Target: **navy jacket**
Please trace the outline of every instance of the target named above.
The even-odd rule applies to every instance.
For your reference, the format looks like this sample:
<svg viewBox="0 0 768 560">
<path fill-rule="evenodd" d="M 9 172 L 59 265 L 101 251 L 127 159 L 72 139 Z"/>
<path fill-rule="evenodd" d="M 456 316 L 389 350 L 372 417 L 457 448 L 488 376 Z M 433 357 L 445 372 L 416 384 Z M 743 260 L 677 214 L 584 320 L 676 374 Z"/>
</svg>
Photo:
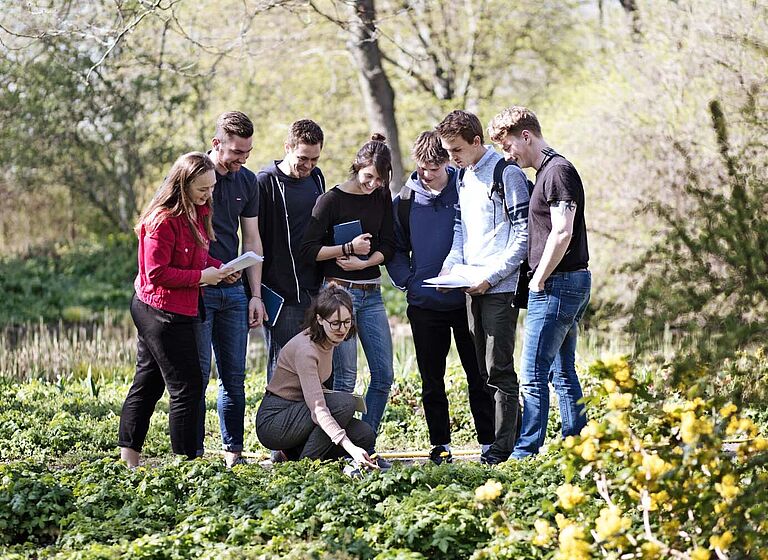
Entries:
<svg viewBox="0 0 768 560">
<path fill-rule="evenodd" d="M 459 309 L 466 305 L 466 296 L 462 290 L 452 290 L 447 293 L 440 293 L 434 288 L 422 287 L 423 280 L 437 276 L 447 255 L 451 249 L 458 196 L 456 185 L 457 173 L 453 168 L 448 168 L 449 182 L 438 196 L 428 192 L 422 185 L 416 172 L 412 173 L 405 186 L 411 190 L 412 201 L 409 218 L 410 230 L 410 244 L 408 244 L 399 216 L 398 209 L 403 192 L 394 199 L 393 206 L 395 237 L 395 254 L 386 266 L 389 276 L 396 287 L 407 292 L 408 304 L 421 308 L 438 311 L 447 311 Z"/>
</svg>

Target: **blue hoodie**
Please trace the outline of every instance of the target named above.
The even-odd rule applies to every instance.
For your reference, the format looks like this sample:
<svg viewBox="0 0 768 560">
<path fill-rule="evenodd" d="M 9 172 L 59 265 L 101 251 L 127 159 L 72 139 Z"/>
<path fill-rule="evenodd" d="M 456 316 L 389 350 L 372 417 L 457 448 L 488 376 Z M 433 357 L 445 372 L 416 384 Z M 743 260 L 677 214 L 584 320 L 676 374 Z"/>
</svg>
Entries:
<svg viewBox="0 0 768 560">
<path fill-rule="evenodd" d="M 456 185 L 457 173 L 455 169 L 448 167 L 449 181 L 445 188 L 437 195 L 424 188 L 416 172 L 412 173 L 405 186 L 411 190 L 412 202 L 410 212 L 410 246 L 408 246 L 403 227 L 399 220 L 398 207 L 401 202 L 400 194 L 394 199 L 393 204 L 395 239 L 395 254 L 385 266 L 394 285 L 407 293 L 408 304 L 421 308 L 438 311 L 447 311 L 459 309 L 466 305 L 466 296 L 462 290 L 452 290 L 447 293 L 440 293 L 434 288 L 422 287 L 423 280 L 437 276 L 452 246 L 458 196 Z"/>
</svg>

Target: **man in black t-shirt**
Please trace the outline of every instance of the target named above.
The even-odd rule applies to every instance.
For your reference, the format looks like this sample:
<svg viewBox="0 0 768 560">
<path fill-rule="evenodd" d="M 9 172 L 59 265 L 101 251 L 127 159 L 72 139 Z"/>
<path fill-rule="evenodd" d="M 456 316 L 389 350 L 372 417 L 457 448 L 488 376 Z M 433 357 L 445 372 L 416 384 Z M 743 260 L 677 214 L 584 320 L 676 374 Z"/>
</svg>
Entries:
<svg viewBox="0 0 768 560">
<path fill-rule="evenodd" d="M 231 466 L 243 461 L 244 421 L 246 400 L 244 387 L 248 334 L 249 328 L 261 325 L 265 314 L 261 296 L 261 262 L 246 269 L 246 274 L 250 290 L 250 298 L 240 278 L 230 278 L 216 286 L 206 286 L 202 292 L 206 319 L 195 327 L 198 348 L 203 374 L 203 394 L 198 429 L 198 455 L 202 455 L 205 431 L 205 392 L 210 374 L 212 345 L 215 351 L 219 383 L 217 406 L 226 465 Z M 213 227 L 216 239 L 210 243 L 209 254 L 225 263 L 240 255 L 240 232 L 242 236 L 242 251 L 263 254 L 258 225 L 259 197 L 255 174 L 243 166 L 252 149 L 253 124 L 244 113 L 233 111 L 223 114 L 218 118 L 210 156 L 215 166 L 216 183 L 213 195 Z"/>
<path fill-rule="evenodd" d="M 489 131 L 492 139 L 501 145 L 506 157 L 513 159 L 521 166 L 536 168 L 536 183 L 530 199 L 528 230 L 528 258 L 532 273 L 525 330 L 521 390 L 524 408 L 521 432 L 512 455 L 514 459 L 536 454 L 544 443 L 549 411 L 549 380 L 551 380 L 558 396 L 562 420 L 562 436 L 577 435 L 586 424 L 585 406 L 579 402 L 583 395 L 575 369 L 575 358 L 578 324 L 585 311 L 590 298 L 591 282 L 586 228 L 584 216 L 585 198 L 582 182 L 574 166 L 550 147 L 542 136 L 540 124 L 534 113 L 523 107 L 512 106 L 504 110 L 491 121 Z"/>
<path fill-rule="evenodd" d="M 271 380 L 281 348 L 299 332 L 311 298 L 318 292 L 322 279 L 316 262 L 309 262 L 300 257 L 301 244 L 317 198 L 325 189 L 324 177 L 317 165 L 324 142 L 324 135 L 320 126 L 312 120 L 302 119 L 292 124 L 284 144 L 285 157 L 261 170 L 256 177 L 260 193 L 259 227 L 264 248 L 263 284 L 284 299 L 284 304 L 277 317 L 269 317 L 264 329 L 268 350 L 267 379 Z"/>
</svg>

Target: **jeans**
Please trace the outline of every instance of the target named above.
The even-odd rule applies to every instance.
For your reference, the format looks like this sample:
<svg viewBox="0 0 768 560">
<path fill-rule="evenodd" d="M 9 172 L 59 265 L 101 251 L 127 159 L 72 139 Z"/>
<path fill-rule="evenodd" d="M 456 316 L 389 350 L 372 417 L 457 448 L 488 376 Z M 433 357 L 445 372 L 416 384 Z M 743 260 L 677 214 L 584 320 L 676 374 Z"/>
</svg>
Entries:
<svg viewBox="0 0 768 560">
<path fill-rule="evenodd" d="M 575 368 L 575 360 L 578 326 L 590 299 L 591 273 L 586 271 L 553 273 L 545 282 L 544 290 L 540 292 L 530 291 L 523 352 L 522 391 L 524 408 L 522 430 L 512 455 L 516 459 L 537 453 L 545 439 L 549 410 L 549 389 L 548 382 L 552 382 L 558 397 L 562 423 L 562 436 L 577 435 L 586 424 L 586 413 L 584 405 L 579 402 L 583 395 Z"/>
<path fill-rule="evenodd" d="M 450 429 L 449 406 L 445 386 L 446 359 L 450 348 L 452 331 L 461 363 L 466 374 L 470 405 L 479 444 L 491 444 L 494 440 L 494 402 L 480 373 L 472 335 L 469 330 L 466 307 L 448 311 L 437 311 L 408 305 L 407 314 L 411 327 L 418 366 L 422 381 L 422 400 L 430 438 L 431 445 L 442 445 L 451 443 Z"/>
<path fill-rule="evenodd" d="M 512 451 L 517 437 L 519 407 L 518 380 L 514 365 L 514 356 L 516 325 L 519 311 L 514 305 L 514 292 L 472 296 L 469 317 L 471 330 L 473 334 L 480 373 L 494 398 L 495 430 L 495 439 L 488 452 L 489 456 L 496 461 L 505 461 Z"/>
<path fill-rule="evenodd" d="M 271 381 L 276 366 L 279 353 L 283 346 L 295 336 L 300 333 L 305 314 L 311 304 L 308 300 L 305 304 L 293 305 L 284 305 L 279 314 L 277 323 L 271 327 L 264 325 L 264 332 L 265 339 L 268 349 L 267 376 L 267 382 Z"/>
<path fill-rule="evenodd" d="M 245 369 L 248 334 L 248 301 L 242 284 L 223 287 L 205 287 L 203 295 L 203 301 L 205 308 L 205 321 L 196 325 L 195 331 L 202 373 L 203 391 L 199 406 L 200 410 L 197 451 L 199 456 L 203 454 L 205 429 L 205 394 L 209 379 L 211 366 L 211 347 L 215 353 L 218 376 L 218 392 L 217 407 L 224 450 L 234 452 L 243 451 L 245 404 Z"/>
<path fill-rule="evenodd" d="M 118 445 L 140 452 L 144 443 L 155 406 L 167 387 L 169 394 L 169 427 L 173 452 L 191 458 L 196 456 L 197 444 L 198 405 L 201 389 L 200 363 L 197 357 L 197 348 L 193 332 L 193 326 L 197 318 L 169 312 L 152 307 L 141 301 L 134 295 L 131 304 L 131 315 L 138 331 L 136 369 L 134 380 L 123 405 L 120 417 Z"/>
<path fill-rule="evenodd" d="M 394 380 L 392 343 L 391 335 L 380 289 L 370 290 L 352 288 L 348 289 L 353 301 L 353 314 L 358 333 L 357 336 L 343 342 L 334 350 L 333 363 L 334 390 L 353 392 L 356 383 L 357 367 L 357 338 L 359 337 L 368 363 L 371 379 L 366 395 L 367 413 L 361 418 L 377 432 L 387 403 L 390 388 Z"/>
<path fill-rule="evenodd" d="M 311 413 L 305 401 L 289 401 L 267 391 L 260 405 L 256 417 L 256 434 L 262 444 L 268 448 L 284 450 L 289 458 L 294 459 L 310 458 L 315 459 L 330 459 L 346 456 L 343 447 L 334 444 L 324 430 L 313 421 Z M 375 435 L 371 427 L 366 423 L 354 417 L 356 398 L 346 393 L 328 393 L 324 395 L 327 406 L 332 416 L 345 431 L 348 438 L 357 446 L 367 450 L 373 447 Z"/>
</svg>

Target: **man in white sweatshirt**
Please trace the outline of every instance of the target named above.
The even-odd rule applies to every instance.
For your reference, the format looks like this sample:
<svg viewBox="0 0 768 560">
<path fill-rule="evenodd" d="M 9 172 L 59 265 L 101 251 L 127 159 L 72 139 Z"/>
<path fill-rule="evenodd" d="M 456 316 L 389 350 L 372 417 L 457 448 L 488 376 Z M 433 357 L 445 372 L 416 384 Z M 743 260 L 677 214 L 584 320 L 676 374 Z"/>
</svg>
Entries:
<svg viewBox="0 0 768 560">
<path fill-rule="evenodd" d="M 443 263 L 441 275 L 448 274 L 455 265 L 467 265 L 472 272 L 473 284 L 466 291 L 472 298 L 469 318 L 481 372 L 495 399 L 495 442 L 482 454 L 481 461 L 487 464 L 496 464 L 507 460 L 515 444 L 519 414 L 518 381 L 514 365 L 515 330 L 519 310 L 514 305 L 514 296 L 517 289 L 520 264 L 527 254 L 527 227 L 529 198 L 527 178 L 519 167 L 510 164 L 503 169 L 501 184 L 495 185 L 494 174 L 497 164 L 504 165 L 502 156 L 483 143 L 483 127 L 475 114 L 456 109 L 446 116 L 436 128 L 444 147 L 461 170 L 458 185 L 459 197 L 452 249 Z"/>
</svg>

